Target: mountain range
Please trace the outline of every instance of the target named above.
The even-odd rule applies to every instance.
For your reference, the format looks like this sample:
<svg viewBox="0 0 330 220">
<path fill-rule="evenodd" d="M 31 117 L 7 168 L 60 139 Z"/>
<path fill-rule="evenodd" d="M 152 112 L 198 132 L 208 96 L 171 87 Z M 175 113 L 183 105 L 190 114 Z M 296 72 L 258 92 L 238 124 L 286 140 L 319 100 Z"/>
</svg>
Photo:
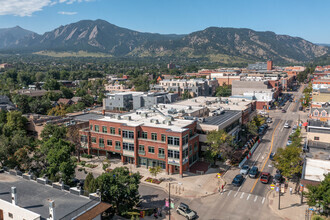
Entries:
<svg viewBox="0 0 330 220">
<path fill-rule="evenodd" d="M 278 35 L 273 32 L 260 32 L 249 29 L 241 28 L 228 28 L 210 27 L 203 30 L 184 35 L 168 35 L 152 33 L 144 33 L 119 27 L 102 20 L 83 20 L 78 22 L 59 27 L 42 35 L 37 34 L 19 27 L 0 29 L 0 51 L 5 52 L 11 51 L 28 53 L 44 51 L 67 52 L 76 52 L 80 51 L 104 53 L 116 57 L 160 57 L 164 56 L 173 57 L 179 57 L 183 56 L 188 57 L 195 58 L 205 57 L 214 61 L 229 61 L 264 60 L 271 59 L 282 62 L 303 62 L 312 60 L 328 53 L 330 49 L 328 47 L 317 45 L 298 37 L 293 37 L 286 35 Z"/>
</svg>

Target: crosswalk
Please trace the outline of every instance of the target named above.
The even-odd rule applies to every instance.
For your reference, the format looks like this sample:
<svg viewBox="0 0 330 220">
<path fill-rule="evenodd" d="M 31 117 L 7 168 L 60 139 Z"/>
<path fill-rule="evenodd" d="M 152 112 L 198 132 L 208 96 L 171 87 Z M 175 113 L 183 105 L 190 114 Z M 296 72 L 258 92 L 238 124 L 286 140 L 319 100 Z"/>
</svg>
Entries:
<svg viewBox="0 0 330 220">
<path fill-rule="evenodd" d="M 264 204 L 266 200 L 266 197 L 256 195 L 244 192 L 229 190 L 225 190 L 224 192 L 220 193 L 220 196 L 232 197 L 238 199 L 240 199 L 248 201 L 252 201 L 252 202 Z"/>
</svg>

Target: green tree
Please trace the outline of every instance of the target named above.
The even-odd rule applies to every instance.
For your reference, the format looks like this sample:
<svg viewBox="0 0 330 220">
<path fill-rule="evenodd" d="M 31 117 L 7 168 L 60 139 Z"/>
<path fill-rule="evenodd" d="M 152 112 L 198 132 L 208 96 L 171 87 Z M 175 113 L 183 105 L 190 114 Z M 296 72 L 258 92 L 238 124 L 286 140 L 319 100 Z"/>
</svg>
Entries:
<svg viewBox="0 0 330 220">
<path fill-rule="evenodd" d="M 186 89 L 182 95 L 182 99 L 184 100 L 187 99 L 192 98 L 192 97 L 188 91 Z"/>
<path fill-rule="evenodd" d="M 149 168 L 149 170 L 150 174 L 156 178 L 157 178 L 157 175 L 162 172 L 162 168 L 159 166 L 155 166 L 157 167 L 153 167 Z"/>
<path fill-rule="evenodd" d="M 231 85 L 229 85 L 223 84 L 223 86 L 219 86 L 217 89 L 216 94 L 216 96 L 221 97 L 227 97 L 231 96 Z"/>
<path fill-rule="evenodd" d="M 45 172 L 52 181 L 58 181 L 61 177 L 65 184 L 71 184 L 72 179 L 74 178 L 75 172 L 75 164 L 70 155 L 74 152 L 74 147 L 68 142 L 58 138 L 52 137 L 42 144 L 42 151 L 46 156 L 46 167 Z"/>
<path fill-rule="evenodd" d="M 208 133 L 207 135 L 207 139 L 206 143 L 209 145 L 207 149 L 210 153 L 211 159 L 212 157 L 215 165 L 216 162 L 216 158 L 217 160 L 218 155 L 220 155 L 225 158 L 226 157 L 228 157 L 233 150 L 233 137 L 227 133 L 226 133 L 223 129 L 218 131 L 214 130 Z"/>
<path fill-rule="evenodd" d="M 307 199 L 307 204 L 310 206 L 322 206 L 325 213 L 328 213 L 329 209 L 330 199 L 330 173 L 326 174 L 324 174 L 324 180 L 321 181 L 319 185 L 307 185 L 308 192 L 304 194 Z"/>
<path fill-rule="evenodd" d="M 64 86 L 61 86 L 60 89 L 62 93 L 64 98 L 69 99 L 71 99 L 74 95 L 72 90 L 71 89 Z"/>
<path fill-rule="evenodd" d="M 27 122 L 27 118 L 23 116 L 22 117 L 22 113 L 18 111 L 13 111 L 11 112 L 7 112 L 6 117 L 6 119 L 7 123 L 3 126 L 3 130 L 2 133 L 8 137 L 12 136 L 16 130 L 25 132 L 25 127 Z"/>
<path fill-rule="evenodd" d="M 41 133 L 41 137 L 43 141 L 46 141 L 53 137 L 56 139 L 65 139 L 67 134 L 67 128 L 63 126 L 60 126 L 52 124 L 46 124 L 44 128 Z"/>
<path fill-rule="evenodd" d="M 102 196 L 102 200 L 111 204 L 113 213 L 121 215 L 128 211 L 132 210 L 134 206 L 140 199 L 139 192 L 140 174 L 136 173 L 130 174 L 127 167 L 119 167 L 109 172 L 104 173 L 97 178 L 97 184 Z"/>
<path fill-rule="evenodd" d="M 282 174 L 282 175 L 288 178 L 292 178 L 293 176 L 298 174 L 301 173 L 302 169 L 302 160 L 301 153 L 302 151 L 300 147 L 292 146 L 288 146 L 285 148 L 278 148 L 276 155 L 274 159 L 274 166 L 283 173 Z"/>
<path fill-rule="evenodd" d="M 59 90 L 60 88 L 60 84 L 56 81 L 58 80 L 52 79 L 48 79 L 45 83 L 43 87 L 44 89 L 49 90 Z"/>
<path fill-rule="evenodd" d="M 94 104 L 94 100 L 93 97 L 87 94 L 88 95 L 83 96 L 81 102 L 82 102 L 86 105 L 84 106 L 91 106 Z"/>
<path fill-rule="evenodd" d="M 84 190 L 85 190 L 91 193 L 91 191 L 89 189 L 90 184 L 94 179 L 94 177 L 92 173 L 88 173 L 85 179 L 84 184 Z"/>
</svg>

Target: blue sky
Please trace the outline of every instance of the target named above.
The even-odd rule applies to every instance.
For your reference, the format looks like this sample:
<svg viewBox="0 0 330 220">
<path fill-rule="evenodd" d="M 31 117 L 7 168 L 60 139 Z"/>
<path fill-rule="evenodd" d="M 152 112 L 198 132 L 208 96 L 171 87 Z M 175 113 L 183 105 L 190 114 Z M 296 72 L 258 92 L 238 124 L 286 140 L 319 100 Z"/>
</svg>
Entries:
<svg viewBox="0 0 330 220">
<path fill-rule="evenodd" d="M 0 28 L 12 27 L 18 25 L 26 29 L 34 31 L 40 34 L 54 29 L 59 26 L 85 19 L 102 19 L 118 26 L 144 32 L 185 34 L 204 29 L 211 26 L 224 27 L 249 28 L 259 31 L 272 31 L 278 34 L 287 34 L 293 36 L 298 36 L 315 43 L 330 43 L 330 0 L 324 0 L 0 0 Z"/>
</svg>

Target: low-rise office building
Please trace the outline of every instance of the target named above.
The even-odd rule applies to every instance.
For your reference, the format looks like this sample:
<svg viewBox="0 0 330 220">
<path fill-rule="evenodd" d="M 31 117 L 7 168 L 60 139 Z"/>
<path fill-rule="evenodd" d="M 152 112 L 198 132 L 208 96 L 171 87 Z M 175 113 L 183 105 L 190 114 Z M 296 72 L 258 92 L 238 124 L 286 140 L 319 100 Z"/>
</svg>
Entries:
<svg viewBox="0 0 330 220">
<path fill-rule="evenodd" d="M 307 131 L 307 141 L 311 141 L 315 142 L 324 143 L 328 145 L 330 145 L 330 121 L 326 122 L 319 121 L 315 120 L 311 120 L 308 122 Z"/>
<path fill-rule="evenodd" d="M 171 93 L 165 92 L 151 92 L 147 93 L 141 92 L 124 92 L 122 93 L 108 94 L 106 99 L 103 99 L 103 109 L 105 110 L 116 111 L 128 111 L 138 109 L 144 107 L 148 107 L 159 104 L 164 104 L 171 103 L 176 101 L 178 97 L 178 94 Z"/>
<path fill-rule="evenodd" d="M 183 93 L 188 92 L 192 97 L 199 96 L 211 96 L 215 95 L 216 89 L 218 86 L 218 81 L 215 79 L 188 79 L 190 80 L 182 79 L 173 79 L 171 80 L 162 80 L 157 83 L 159 84 L 150 85 L 150 90 L 153 91 L 161 91 L 177 93 L 180 97 Z"/>
<path fill-rule="evenodd" d="M 184 171 L 187 171 L 191 165 L 197 161 L 199 156 L 199 136 L 197 133 L 197 120 L 192 120 L 174 119 L 173 117 L 164 114 L 154 109 L 142 109 L 133 113 L 118 115 L 114 117 L 104 117 L 100 119 L 89 121 L 89 128 L 82 129 L 80 132 L 81 138 L 81 147 L 87 149 L 90 154 L 101 154 L 110 157 L 119 157 L 123 163 L 129 163 L 137 166 L 150 167 L 160 166 L 169 173 L 178 173 L 182 175 Z"/>
</svg>

